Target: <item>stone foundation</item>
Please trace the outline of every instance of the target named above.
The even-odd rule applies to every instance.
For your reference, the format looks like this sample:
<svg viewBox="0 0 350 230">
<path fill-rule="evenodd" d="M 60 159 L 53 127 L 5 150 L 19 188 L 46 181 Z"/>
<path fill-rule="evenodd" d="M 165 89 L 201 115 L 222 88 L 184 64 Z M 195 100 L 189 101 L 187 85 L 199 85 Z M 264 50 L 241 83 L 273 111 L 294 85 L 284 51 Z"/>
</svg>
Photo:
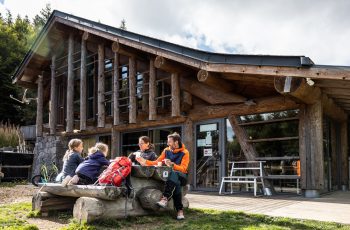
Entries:
<svg viewBox="0 0 350 230">
<path fill-rule="evenodd" d="M 42 137 L 37 137 L 34 150 L 34 157 L 32 175 L 35 175 L 40 174 L 40 166 L 43 164 L 50 165 L 54 162 L 58 168 L 61 169 L 63 164 L 62 160 L 66 150 L 67 150 L 67 143 L 68 145 L 67 139 L 60 136 L 46 136 Z"/>
</svg>

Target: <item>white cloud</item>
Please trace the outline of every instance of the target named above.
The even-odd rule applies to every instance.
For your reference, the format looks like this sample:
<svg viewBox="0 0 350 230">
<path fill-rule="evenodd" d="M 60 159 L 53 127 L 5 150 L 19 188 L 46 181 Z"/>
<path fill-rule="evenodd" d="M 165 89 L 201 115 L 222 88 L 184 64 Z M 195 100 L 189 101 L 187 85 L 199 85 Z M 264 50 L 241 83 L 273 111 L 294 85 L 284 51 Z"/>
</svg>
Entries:
<svg viewBox="0 0 350 230">
<path fill-rule="evenodd" d="M 7 0 L 0 7 L 0 12 L 3 13 L 7 7 L 14 15 L 19 14 L 32 17 L 40 11 L 47 3 L 51 3 L 52 8 L 93 20 L 118 27 L 122 19 L 125 19 L 128 30 L 138 33 L 194 48 L 203 48 L 217 52 L 227 52 L 245 54 L 290 55 L 304 55 L 310 57 L 316 64 L 339 65 L 350 65 L 350 47 L 347 43 L 350 39 L 350 1 L 344 0 L 286 0 L 282 1 L 276 0 L 226 0 L 216 1 L 212 0 L 190 1 L 183 0 L 175 1 L 153 0 L 144 1 L 132 0 L 121 0 L 117 1 L 111 0 L 100 1 L 84 0 L 52 0 L 48 1 L 40 0 L 33 1 Z"/>
</svg>

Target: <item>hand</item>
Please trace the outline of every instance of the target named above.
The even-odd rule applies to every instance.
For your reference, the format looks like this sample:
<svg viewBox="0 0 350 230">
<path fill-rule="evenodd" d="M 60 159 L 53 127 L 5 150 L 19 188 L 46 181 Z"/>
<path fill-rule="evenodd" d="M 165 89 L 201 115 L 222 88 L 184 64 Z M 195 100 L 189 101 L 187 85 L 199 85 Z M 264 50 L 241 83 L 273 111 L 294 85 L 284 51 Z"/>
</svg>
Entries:
<svg viewBox="0 0 350 230">
<path fill-rule="evenodd" d="M 165 163 L 168 167 L 172 167 L 174 163 L 170 161 L 172 160 L 168 159 L 165 159 Z"/>
<path fill-rule="evenodd" d="M 145 166 L 146 164 L 146 159 L 145 159 L 141 157 L 136 157 L 136 160 L 141 164 L 139 165 Z"/>
</svg>

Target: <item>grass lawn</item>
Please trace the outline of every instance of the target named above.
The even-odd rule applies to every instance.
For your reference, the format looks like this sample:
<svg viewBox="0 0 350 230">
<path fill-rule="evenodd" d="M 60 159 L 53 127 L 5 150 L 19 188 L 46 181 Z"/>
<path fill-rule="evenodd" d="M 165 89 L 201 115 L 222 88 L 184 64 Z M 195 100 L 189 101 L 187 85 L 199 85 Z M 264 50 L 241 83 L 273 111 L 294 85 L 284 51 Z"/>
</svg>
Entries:
<svg viewBox="0 0 350 230">
<path fill-rule="evenodd" d="M 102 221 L 90 224 L 79 224 L 73 220 L 63 229 L 71 230 L 82 229 L 94 229 L 98 230 L 107 229 L 164 229 L 168 230 L 173 229 L 238 229 L 246 230 L 265 229 L 300 229 L 304 230 L 313 229 L 317 230 L 350 229 L 350 226 L 333 223 L 285 218 L 272 217 L 261 215 L 246 214 L 242 212 L 205 210 L 201 209 L 190 209 L 185 212 L 186 216 L 186 220 L 182 221 L 178 221 L 174 219 L 175 213 L 163 213 L 155 216 L 133 217 L 121 220 L 116 220 Z M 31 203 L 16 203 L 18 204 L 4 205 L 0 206 L 0 229 L 37 229 L 37 226 L 29 225 L 25 220 L 35 217 L 35 213 L 31 212 Z M 71 218 L 71 215 L 63 215 L 67 219 Z"/>
</svg>

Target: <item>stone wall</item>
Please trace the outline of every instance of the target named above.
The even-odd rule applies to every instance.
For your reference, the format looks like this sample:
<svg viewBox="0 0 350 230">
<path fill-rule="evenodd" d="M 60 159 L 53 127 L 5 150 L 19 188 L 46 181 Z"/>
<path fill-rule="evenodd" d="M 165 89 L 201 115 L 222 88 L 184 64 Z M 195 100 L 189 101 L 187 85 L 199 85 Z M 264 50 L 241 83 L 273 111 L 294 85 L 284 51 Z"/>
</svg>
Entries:
<svg viewBox="0 0 350 230">
<path fill-rule="evenodd" d="M 34 151 L 34 155 L 33 168 L 32 175 L 35 175 L 40 174 L 40 168 L 42 164 L 46 164 L 48 166 L 52 164 L 54 162 L 60 171 L 62 168 L 63 161 L 62 160 L 64 155 L 67 148 L 68 143 L 66 138 L 59 136 L 45 136 L 43 137 L 37 137 L 35 146 Z"/>
</svg>

